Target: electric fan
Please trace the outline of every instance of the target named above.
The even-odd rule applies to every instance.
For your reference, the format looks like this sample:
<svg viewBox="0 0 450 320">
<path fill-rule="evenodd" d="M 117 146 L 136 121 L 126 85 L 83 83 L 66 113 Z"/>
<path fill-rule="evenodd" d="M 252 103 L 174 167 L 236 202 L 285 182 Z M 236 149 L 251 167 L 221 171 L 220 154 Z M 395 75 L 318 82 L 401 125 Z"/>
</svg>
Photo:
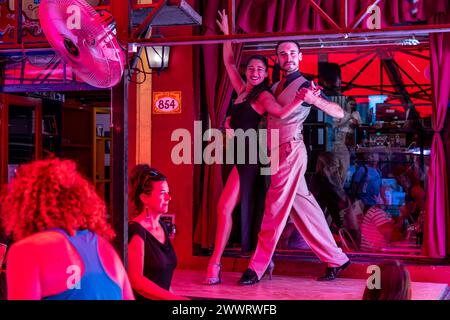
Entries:
<svg viewBox="0 0 450 320">
<path fill-rule="evenodd" d="M 125 54 L 115 35 L 115 24 L 111 15 L 105 12 L 101 14 L 83 0 L 41 0 L 39 8 L 39 15 L 42 28 L 49 43 L 72 68 L 77 76 L 90 85 L 101 88 L 110 88 L 120 81 L 124 70 L 125 60 Z"/>
</svg>

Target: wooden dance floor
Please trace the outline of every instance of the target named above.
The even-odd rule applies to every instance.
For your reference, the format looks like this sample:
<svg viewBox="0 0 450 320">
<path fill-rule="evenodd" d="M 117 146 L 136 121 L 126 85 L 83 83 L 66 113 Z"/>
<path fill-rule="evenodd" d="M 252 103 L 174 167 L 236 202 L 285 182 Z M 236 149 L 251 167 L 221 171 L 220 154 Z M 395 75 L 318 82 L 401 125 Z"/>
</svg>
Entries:
<svg viewBox="0 0 450 320">
<path fill-rule="evenodd" d="M 222 284 L 213 286 L 207 286 L 202 284 L 205 275 L 205 271 L 177 270 L 174 275 L 172 283 L 172 289 L 176 294 L 197 299 L 217 299 L 240 300 L 361 300 L 366 283 L 366 280 L 362 279 L 339 278 L 331 282 L 318 282 L 313 278 L 278 275 L 274 275 L 272 281 L 265 277 L 262 281 L 252 286 L 240 286 L 236 284 L 242 273 L 230 272 L 222 272 Z M 412 287 L 412 296 L 413 300 L 437 300 L 448 299 L 449 293 L 449 288 L 448 284 L 432 283 L 413 282 Z"/>
</svg>

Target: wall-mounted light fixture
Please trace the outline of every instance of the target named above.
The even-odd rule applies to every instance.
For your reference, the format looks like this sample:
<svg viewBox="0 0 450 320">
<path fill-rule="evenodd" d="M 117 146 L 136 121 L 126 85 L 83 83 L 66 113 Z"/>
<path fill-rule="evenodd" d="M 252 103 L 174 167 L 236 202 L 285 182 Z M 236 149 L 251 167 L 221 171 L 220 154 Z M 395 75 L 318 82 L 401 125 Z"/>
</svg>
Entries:
<svg viewBox="0 0 450 320">
<path fill-rule="evenodd" d="M 169 64 L 170 48 L 169 46 L 164 46 L 160 45 L 162 46 L 151 46 L 145 47 L 146 59 L 147 57 L 148 64 L 151 69 L 155 69 L 159 72 L 164 69 L 168 67 Z"/>
</svg>

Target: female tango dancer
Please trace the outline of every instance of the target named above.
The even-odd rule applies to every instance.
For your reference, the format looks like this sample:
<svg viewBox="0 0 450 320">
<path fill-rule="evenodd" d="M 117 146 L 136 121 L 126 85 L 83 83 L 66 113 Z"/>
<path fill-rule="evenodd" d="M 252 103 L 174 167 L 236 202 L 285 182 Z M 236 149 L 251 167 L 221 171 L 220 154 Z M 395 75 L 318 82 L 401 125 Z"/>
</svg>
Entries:
<svg viewBox="0 0 450 320">
<path fill-rule="evenodd" d="M 303 101 L 298 98 L 283 107 L 277 102 L 268 85 L 268 63 L 266 58 L 260 55 L 250 56 L 246 68 L 246 82 L 241 78 L 233 56 L 231 42 L 225 42 L 223 50 L 223 60 L 232 85 L 238 94 L 230 114 L 229 125 L 233 130 L 240 129 L 245 131 L 250 129 L 257 130 L 263 115 L 267 112 L 283 119 L 289 116 L 296 108 L 300 107 Z M 203 284 L 212 285 L 221 283 L 220 275 L 221 269 L 221 259 L 232 229 L 232 213 L 239 200 L 241 201 L 242 247 L 243 251 L 250 251 L 250 227 L 256 217 L 252 217 L 253 211 L 255 185 L 260 171 L 259 163 L 253 164 L 246 162 L 249 157 L 246 150 L 246 158 L 245 164 L 235 164 L 228 178 L 218 203 L 218 215 L 214 250 L 208 265 L 206 278 Z M 219 17 L 217 24 L 225 35 L 229 34 L 227 13 L 219 11 Z M 246 149 L 251 149 L 246 141 Z M 269 276 L 273 267 L 269 269 Z"/>
</svg>

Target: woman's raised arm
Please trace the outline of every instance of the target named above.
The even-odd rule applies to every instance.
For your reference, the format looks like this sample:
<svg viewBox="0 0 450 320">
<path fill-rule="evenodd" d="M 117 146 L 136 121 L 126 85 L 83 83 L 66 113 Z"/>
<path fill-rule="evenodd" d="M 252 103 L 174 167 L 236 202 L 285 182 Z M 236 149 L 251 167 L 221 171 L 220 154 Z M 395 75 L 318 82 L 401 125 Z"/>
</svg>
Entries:
<svg viewBox="0 0 450 320">
<path fill-rule="evenodd" d="M 234 57 L 232 48 L 231 41 L 226 41 L 223 46 L 223 57 L 224 63 L 232 85 L 238 94 L 245 90 L 245 83 L 239 73 Z M 225 35 L 229 35 L 228 19 L 227 15 L 224 9 L 222 12 L 218 11 L 219 18 L 216 21 L 219 27 L 224 34 Z"/>
</svg>

